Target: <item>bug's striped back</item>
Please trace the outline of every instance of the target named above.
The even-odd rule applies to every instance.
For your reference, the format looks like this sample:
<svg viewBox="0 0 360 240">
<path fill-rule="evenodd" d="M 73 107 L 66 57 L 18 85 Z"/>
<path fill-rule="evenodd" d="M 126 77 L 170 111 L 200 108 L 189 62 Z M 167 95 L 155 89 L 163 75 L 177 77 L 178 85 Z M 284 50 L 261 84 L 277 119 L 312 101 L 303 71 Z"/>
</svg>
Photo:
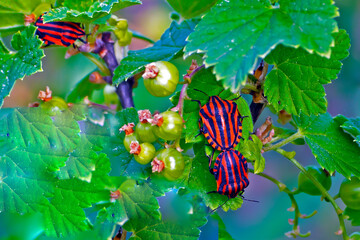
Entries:
<svg viewBox="0 0 360 240">
<path fill-rule="evenodd" d="M 37 26 L 36 35 L 38 35 L 40 39 L 42 39 L 46 45 L 58 45 L 67 47 L 74 43 L 78 39 L 85 36 L 85 31 L 81 28 L 79 23 L 69 22 L 51 22 L 43 23 L 42 14 L 35 23 L 35 26 Z"/>
<path fill-rule="evenodd" d="M 217 193 L 228 196 L 231 198 L 235 197 L 246 188 L 249 184 L 247 169 L 247 161 L 241 153 L 236 150 L 231 149 L 221 152 L 217 158 L 213 170 L 215 178 L 217 182 Z"/>
<path fill-rule="evenodd" d="M 202 107 L 201 108 L 199 113 L 203 124 L 203 133 L 205 137 L 208 141 L 211 146 L 217 150 L 221 151 L 233 148 L 238 144 L 242 136 L 242 124 L 240 118 L 240 114 L 237 108 L 237 104 L 233 101 L 229 100 L 224 100 L 217 96 L 211 96 L 209 102 Z"/>
</svg>

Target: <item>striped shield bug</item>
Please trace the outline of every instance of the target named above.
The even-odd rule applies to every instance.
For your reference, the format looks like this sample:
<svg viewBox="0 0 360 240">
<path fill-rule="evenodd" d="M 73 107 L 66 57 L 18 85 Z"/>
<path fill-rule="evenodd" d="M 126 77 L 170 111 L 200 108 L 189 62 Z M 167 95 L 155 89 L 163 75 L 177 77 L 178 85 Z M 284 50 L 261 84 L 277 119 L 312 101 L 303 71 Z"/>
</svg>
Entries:
<svg viewBox="0 0 360 240">
<path fill-rule="evenodd" d="M 245 188 L 249 185 L 249 182 L 247 170 L 247 161 L 244 157 L 239 151 L 231 149 L 221 152 L 217 158 L 214 165 L 213 173 L 217 182 L 217 193 L 228 196 L 230 198 L 235 198 L 238 194 L 243 192 Z"/>
<path fill-rule="evenodd" d="M 211 96 L 208 102 L 203 107 L 199 100 L 192 100 L 199 103 L 200 109 L 199 115 L 200 115 L 199 123 L 200 129 L 200 134 L 202 133 L 204 135 L 211 147 L 217 150 L 222 151 L 234 148 L 239 142 L 242 137 L 242 121 L 244 117 L 238 112 L 237 104 L 233 101 L 237 99 L 229 100 L 224 100 L 217 96 Z M 193 89 L 202 93 L 207 94 L 199 90 Z"/>
<path fill-rule="evenodd" d="M 39 38 L 43 40 L 46 46 L 53 45 L 57 45 L 67 47 L 74 43 L 78 39 L 85 42 L 80 38 L 86 36 L 85 31 L 81 28 L 79 23 L 69 22 L 51 22 L 43 23 L 43 15 L 40 16 L 35 23 L 37 29 L 35 34 L 39 36 Z"/>
</svg>

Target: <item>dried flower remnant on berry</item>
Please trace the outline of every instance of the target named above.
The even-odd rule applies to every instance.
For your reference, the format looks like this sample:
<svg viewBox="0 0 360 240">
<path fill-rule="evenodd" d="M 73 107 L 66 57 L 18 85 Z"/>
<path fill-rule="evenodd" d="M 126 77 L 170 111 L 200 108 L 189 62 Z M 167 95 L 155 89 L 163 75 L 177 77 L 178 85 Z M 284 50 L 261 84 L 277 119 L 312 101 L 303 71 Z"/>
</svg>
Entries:
<svg viewBox="0 0 360 240">
<path fill-rule="evenodd" d="M 155 76 L 157 76 L 159 72 L 159 68 L 154 64 L 156 63 L 151 63 L 145 66 L 145 71 L 143 75 L 141 76 L 145 79 L 152 79 L 157 77 Z"/>
<path fill-rule="evenodd" d="M 33 14 L 27 15 L 25 15 L 24 18 L 24 24 L 25 26 L 29 26 L 30 24 L 35 22 L 36 19 L 35 14 L 31 13 Z"/>
<path fill-rule="evenodd" d="M 156 113 L 153 117 L 153 119 L 151 123 L 152 125 L 156 125 L 160 127 L 163 123 L 163 121 L 164 121 L 162 116 L 160 114 Z"/>
<path fill-rule="evenodd" d="M 141 151 L 141 147 L 138 141 L 132 141 L 130 144 L 130 154 L 139 155 Z"/>
<path fill-rule="evenodd" d="M 111 191 L 110 198 L 111 196 L 110 201 L 112 202 L 119 198 L 121 193 L 120 194 L 120 190 L 115 190 L 117 191 Z"/>
<path fill-rule="evenodd" d="M 148 123 L 152 122 L 152 116 L 150 110 L 139 110 L 138 113 L 139 119 L 141 123 L 146 123 L 150 122 Z"/>
<path fill-rule="evenodd" d="M 50 101 L 52 98 L 52 92 L 48 86 L 46 86 L 46 90 L 44 91 L 40 90 L 38 95 L 38 99 L 40 99 L 45 102 Z"/>
<path fill-rule="evenodd" d="M 153 174 L 155 172 L 159 172 L 159 173 L 164 169 L 165 165 L 163 161 L 158 159 L 156 156 L 151 163 L 152 169 Z"/>
<path fill-rule="evenodd" d="M 128 123 L 130 124 L 126 124 L 122 126 L 119 130 L 120 132 L 125 131 L 125 134 L 128 135 L 132 134 L 134 132 L 133 127 L 136 125 L 133 123 Z"/>
</svg>

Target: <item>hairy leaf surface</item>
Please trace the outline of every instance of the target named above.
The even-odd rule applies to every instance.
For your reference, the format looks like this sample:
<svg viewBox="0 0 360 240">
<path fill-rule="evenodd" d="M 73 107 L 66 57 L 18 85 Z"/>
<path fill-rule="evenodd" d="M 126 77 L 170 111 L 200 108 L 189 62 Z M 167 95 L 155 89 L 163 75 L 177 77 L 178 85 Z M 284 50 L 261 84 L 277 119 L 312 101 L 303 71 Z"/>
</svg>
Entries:
<svg viewBox="0 0 360 240">
<path fill-rule="evenodd" d="M 335 41 L 335 46 L 331 48 L 332 53 L 330 58 L 322 57 L 314 53 L 311 54 L 301 48 L 296 49 L 282 45 L 278 45 L 265 59 L 267 63 L 275 65 L 271 72 L 266 77 L 264 85 L 264 93 L 270 103 L 274 107 L 276 111 L 285 110 L 291 114 L 299 115 L 300 111 L 307 115 L 313 114 L 315 115 L 326 112 L 327 106 L 323 84 L 327 84 L 336 79 L 337 75 L 340 71 L 342 63 L 339 61 L 348 56 L 348 50 L 350 46 L 350 40 L 344 29 L 339 32 L 333 34 Z"/>
<path fill-rule="evenodd" d="M 330 48 L 334 41 L 332 33 L 337 31 L 337 25 L 334 19 L 338 14 L 337 8 L 333 5 L 333 1 L 329 0 L 305 0 L 279 1 L 276 5 L 271 5 L 270 1 L 264 0 L 243 0 L 235 1 L 221 0 L 205 15 L 192 34 L 188 38 L 189 44 L 184 48 L 187 56 L 195 52 L 201 52 L 205 53 L 205 62 L 206 66 L 213 66 L 218 80 L 223 79 L 224 86 L 229 87 L 234 90 L 239 88 L 245 81 L 247 76 L 255 67 L 257 59 L 265 55 L 279 43 L 289 46 L 299 46 L 310 52 L 315 52 L 323 56 L 330 56 L 331 49 Z"/>
<path fill-rule="evenodd" d="M 28 26 L 24 31 L 16 33 L 13 37 L 11 43 L 12 47 L 17 51 L 16 53 L 10 52 L 11 53 L 1 52 L 0 53 L 0 107 L 2 106 L 4 98 L 9 95 L 17 79 L 23 79 L 26 75 L 28 76 L 42 70 L 41 60 L 44 56 L 44 52 L 40 48 L 42 44 L 42 41 L 38 39 L 38 37 L 34 35 L 36 27 L 32 26 Z"/>
<path fill-rule="evenodd" d="M 360 176 L 360 148 L 353 140 L 353 139 L 349 134 L 345 133 L 341 127 L 346 120 L 344 117 L 340 116 L 333 118 L 328 113 L 317 116 L 307 116 L 301 113 L 300 117 L 294 117 L 295 122 L 299 128 L 300 132 L 305 136 L 305 140 L 320 165 L 331 173 L 336 171 L 348 178 L 352 175 Z"/>
</svg>

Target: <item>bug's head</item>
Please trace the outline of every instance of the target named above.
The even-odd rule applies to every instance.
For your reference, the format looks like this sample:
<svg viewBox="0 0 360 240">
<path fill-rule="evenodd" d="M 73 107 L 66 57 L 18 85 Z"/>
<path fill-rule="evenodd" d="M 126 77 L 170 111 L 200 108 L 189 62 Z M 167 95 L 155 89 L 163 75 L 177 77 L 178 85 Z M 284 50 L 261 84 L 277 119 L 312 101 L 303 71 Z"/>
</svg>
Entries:
<svg viewBox="0 0 360 240">
<path fill-rule="evenodd" d="M 213 103 L 221 101 L 221 98 L 220 97 L 215 95 L 216 96 L 210 96 L 209 102 L 212 102 Z"/>
</svg>

